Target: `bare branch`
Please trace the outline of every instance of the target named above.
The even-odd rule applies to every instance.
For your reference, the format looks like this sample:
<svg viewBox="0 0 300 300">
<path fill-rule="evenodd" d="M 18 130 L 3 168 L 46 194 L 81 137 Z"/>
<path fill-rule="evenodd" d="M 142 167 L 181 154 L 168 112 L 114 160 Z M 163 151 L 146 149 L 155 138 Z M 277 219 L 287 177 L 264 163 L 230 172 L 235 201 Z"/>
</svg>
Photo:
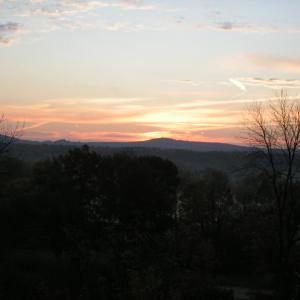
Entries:
<svg viewBox="0 0 300 300">
<path fill-rule="evenodd" d="M 297 216 L 298 199 L 295 195 L 294 188 L 294 182 L 299 180 L 299 169 L 300 127 L 300 105 L 295 101 L 290 101 L 285 91 L 281 91 L 276 102 L 270 102 L 264 105 L 260 104 L 254 104 L 248 111 L 246 129 L 248 133 L 248 142 L 251 146 L 260 151 L 265 155 L 261 157 L 266 160 L 260 164 L 264 167 L 266 167 L 265 174 L 270 174 L 269 178 L 271 181 L 275 197 L 274 202 L 274 208 L 276 208 L 278 219 L 278 235 L 279 247 L 280 267 L 283 275 L 286 267 L 285 263 L 289 260 L 289 256 L 292 248 L 297 241 L 294 237 L 298 237 L 299 229 L 299 222 Z"/>
<path fill-rule="evenodd" d="M 23 126 L 22 127 L 19 123 L 12 125 L 9 123 L 4 114 L 3 113 L 0 117 L 0 156 L 4 154 L 8 151 L 10 147 L 22 134 L 22 130 Z"/>
</svg>

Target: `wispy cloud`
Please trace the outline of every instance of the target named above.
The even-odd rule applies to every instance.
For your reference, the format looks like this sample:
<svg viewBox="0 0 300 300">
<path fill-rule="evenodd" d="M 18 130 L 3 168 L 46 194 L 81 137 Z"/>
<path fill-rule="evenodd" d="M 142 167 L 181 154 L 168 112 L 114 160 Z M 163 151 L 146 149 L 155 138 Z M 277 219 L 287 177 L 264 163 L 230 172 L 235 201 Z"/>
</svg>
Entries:
<svg viewBox="0 0 300 300">
<path fill-rule="evenodd" d="M 109 6 L 107 7 L 112 7 L 119 8 L 127 10 L 143 10 L 147 11 L 152 10 L 156 10 L 157 8 L 157 6 L 152 4 L 144 4 L 143 1 L 137 0 L 124 0 L 116 3 L 105 3 Z"/>
<path fill-rule="evenodd" d="M 292 72 L 299 73 L 300 71 L 300 59 L 289 58 L 283 57 L 278 57 L 265 55 L 257 54 L 249 54 L 251 55 L 246 55 L 246 60 L 260 68 L 267 68 L 271 70 L 279 70 L 282 72 Z"/>
<path fill-rule="evenodd" d="M 152 107 L 146 106 L 148 99 L 130 98 L 101 98 L 71 99 L 56 99 L 48 100 L 34 104 L 12 104 L 2 105 L 2 109 L 6 111 L 10 121 L 25 120 L 24 137 L 36 139 L 56 139 L 65 138 L 73 140 L 142 140 L 162 136 L 182 139 L 216 141 L 234 141 L 233 131 L 239 126 L 241 113 L 247 104 L 253 103 L 253 99 L 240 98 L 233 100 L 192 100 L 174 104 L 158 104 Z M 255 100 L 261 102 L 278 99 L 276 97 L 270 98 L 259 98 Z M 294 96 L 288 99 L 296 99 Z"/>
<path fill-rule="evenodd" d="M 252 86 L 263 87 L 271 89 L 283 89 L 293 88 L 300 89 L 300 80 L 294 79 L 281 79 L 275 78 L 265 79 L 257 77 L 243 77 L 239 78 L 230 79 L 228 80 L 243 91 L 247 91 L 246 86 Z"/>
<path fill-rule="evenodd" d="M 109 8 L 113 9 L 130 10 L 149 11 L 156 10 L 158 6 L 151 4 L 145 4 L 141 1 L 127 0 L 111 1 L 83 0 L 63 0 L 58 2 L 54 1 L 48 1 L 47 3 L 41 2 L 30 2 L 25 5 L 22 10 L 18 11 L 16 14 L 20 16 L 43 16 L 54 17 L 69 16 L 77 14 L 96 9 L 104 9 Z"/>
<path fill-rule="evenodd" d="M 261 24 L 241 23 L 229 21 L 220 21 L 222 22 L 208 23 L 203 23 L 194 25 L 193 27 L 198 30 L 209 30 L 225 32 L 229 32 L 252 33 L 258 33 L 265 34 L 282 32 L 287 33 L 299 33 L 300 31 L 300 27 L 289 27 L 283 26 L 279 27 L 274 25 L 266 24 Z"/>
<path fill-rule="evenodd" d="M 192 138 L 191 133 L 194 131 L 204 130 L 206 128 L 219 128 L 230 127 L 234 125 L 233 119 L 239 113 L 235 111 L 222 112 L 217 105 L 210 105 L 210 101 L 201 101 L 198 103 L 185 103 L 186 106 L 177 104 L 159 104 L 151 106 L 146 106 L 148 99 L 128 98 L 108 98 L 88 99 L 53 99 L 31 104 L 12 104 L 2 105 L 2 109 L 6 112 L 9 117 L 10 121 L 25 121 L 24 137 L 38 139 L 55 139 L 64 138 L 88 140 L 128 140 L 145 139 L 155 137 L 166 136 L 178 138 Z M 199 135 L 192 137 L 202 139 Z"/>
<path fill-rule="evenodd" d="M 240 32 L 259 33 L 266 33 L 277 32 L 278 30 L 279 29 L 273 26 L 260 25 L 248 24 L 236 23 L 228 21 L 227 22 L 223 22 L 217 23 L 213 26 L 216 30 L 232 32 Z"/>
<path fill-rule="evenodd" d="M 8 45 L 14 42 L 16 37 L 18 33 L 22 30 L 23 26 L 22 24 L 13 22 L 7 22 L 9 23 L 0 24 L 0 44 Z"/>
<path fill-rule="evenodd" d="M 230 78 L 229 81 L 238 88 L 243 91 L 246 91 L 246 87 L 245 86 L 241 81 L 242 80 Z"/>
<path fill-rule="evenodd" d="M 163 26 L 160 24 L 148 24 L 142 19 L 130 19 L 123 15 L 119 15 L 119 10 L 128 11 L 138 11 L 142 12 L 153 11 L 163 9 L 163 7 L 156 4 L 140 0 L 63 0 L 59 1 L 53 0 L 25 0 L 20 2 L 13 0 L 8 0 L 3 3 L 3 7 L 0 14 L 7 19 L 20 20 L 26 25 L 26 31 L 28 36 L 38 34 L 43 34 L 63 29 L 72 31 L 83 30 L 97 30 L 131 32 L 135 32 L 144 30 L 157 31 L 161 31 Z M 0 43 L 10 44 L 13 40 L 13 28 L 11 24 L 10 27 L 0 29 L 0 39 Z M 104 12 L 109 9 L 111 9 L 110 16 Z M 1 33 L 5 29 L 8 34 Z"/>
<path fill-rule="evenodd" d="M 175 79 L 173 80 L 168 80 L 168 82 L 173 83 L 182 84 L 190 86 L 197 87 L 203 85 L 204 82 L 202 81 L 197 81 L 186 79 L 179 80 Z"/>
</svg>

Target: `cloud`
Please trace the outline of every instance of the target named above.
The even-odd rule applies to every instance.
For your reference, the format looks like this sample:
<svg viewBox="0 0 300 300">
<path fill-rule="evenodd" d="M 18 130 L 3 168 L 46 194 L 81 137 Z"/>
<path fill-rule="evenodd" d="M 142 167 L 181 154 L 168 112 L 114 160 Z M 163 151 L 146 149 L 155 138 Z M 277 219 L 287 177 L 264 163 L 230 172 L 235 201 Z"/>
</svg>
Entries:
<svg viewBox="0 0 300 300">
<path fill-rule="evenodd" d="M 275 33 L 281 32 L 288 33 L 299 33 L 300 31 L 300 27 L 279 27 L 271 25 L 254 24 L 244 23 L 240 23 L 229 21 L 222 21 L 224 22 L 220 22 L 209 24 L 198 24 L 194 26 L 196 29 L 201 30 L 211 30 L 225 32 L 229 32 L 252 33 L 262 33 L 260 34 Z"/>
<path fill-rule="evenodd" d="M 240 90 L 245 91 L 247 90 L 245 86 L 240 80 L 231 78 L 228 80 L 234 85 L 240 89 Z"/>
<path fill-rule="evenodd" d="M 168 80 L 168 82 L 173 83 L 177 83 L 191 86 L 196 87 L 203 85 L 204 82 L 200 81 L 197 81 L 185 79 L 186 80 Z"/>
<path fill-rule="evenodd" d="M 225 112 L 219 109 L 218 105 L 211 105 L 210 101 L 202 101 L 193 103 L 169 104 L 158 103 L 150 106 L 148 106 L 149 98 L 98 98 L 76 99 L 69 99 L 52 99 L 30 104 L 3 104 L 1 108 L 5 111 L 11 122 L 20 121 L 25 124 L 24 133 L 24 137 L 38 139 L 56 139 L 63 138 L 88 140 L 123 140 L 121 139 L 141 140 L 156 137 L 167 136 L 177 138 L 183 137 L 190 138 L 193 131 L 203 130 L 206 128 L 223 128 L 227 126 L 233 126 L 235 118 L 239 113 L 235 111 Z"/>
<path fill-rule="evenodd" d="M 156 6 L 148 4 L 144 4 L 142 1 L 134 0 L 109 1 L 103 2 L 105 1 L 89 1 L 69 0 L 64 0 L 64 3 L 67 4 L 72 7 L 76 8 L 76 6 L 79 10 L 83 10 L 95 8 L 115 8 L 127 10 L 152 10 L 156 9 Z"/>
<path fill-rule="evenodd" d="M 264 68 L 275 70 L 278 70 L 282 72 L 294 72 L 299 73 L 300 71 L 300 59 L 296 59 L 280 57 L 256 54 L 249 54 L 251 55 L 246 55 L 246 59 L 253 64 L 259 67 Z"/>
<path fill-rule="evenodd" d="M 34 38 L 35 36 L 39 39 L 40 35 L 55 31 L 64 30 L 78 31 L 97 30 L 116 32 L 116 31 L 127 32 L 152 31 L 162 31 L 166 29 L 166 23 L 160 22 L 154 23 L 142 17 L 129 18 L 131 15 L 129 12 L 134 11 L 144 12 L 159 11 L 166 14 L 172 8 L 166 5 L 159 4 L 157 1 L 145 0 L 72 0 L 21 0 L 0 0 L 0 14 L 9 20 L 13 17 L 13 20 L 21 20 L 20 22 L 26 24 L 26 37 Z M 14 41 L 12 38 L 3 37 L 0 42 L 8 44 Z M 129 13 L 129 17 L 125 13 L 121 15 L 120 10 L 125 11 Z"/>
<path fill-rule="evenodd" d="M 281 89 L 296 88 L 300 89 L 300 80 L 294 79 L 280 79 L 274 78 L 266 79 L 255 77 L 244 77 L 240 78 L 230 79 L 228 80 L 243 91 L 246 91 L 246 86 L 254 86 L 263 87 L 271 89 Z"/>
<path fill-rule="evenodd" d="M 102 1 L 92 0 L 66 0 L 56 1 L 52 0 L 46 1 L 39 0 L 34 2 L 30 0 L 24 0 L 21 5 L 17 5 L 13 2 L 9 2 L 10 5 L 7 4 L 4 13 L 18 18 L 22 17 L 25 23 L 28 17 L 30 33 L 45 33 L 61 29 L 72 30 L 92 30 L 97 29 L 109 31 L 138 32 L 142 30 L 161 31 L 162 27 L 159 25 L 148 24 L 148 26 L 140 19 L 140 23 L 135 20 L 129 19 L 119 15 L 115 18 L 108 17 L 101 11 L 107 9 L 132 11 L 130 10 L 149 11 L 163 8 L 156 5 L 137 0 L 114 0 L 110 1 L 106 0 Z"/>
<path fill-rule="evenodd" d="M 224 22 L 216 23 L 213 27 L 217 30 L 223 31 L 240 32 L 259 33 L 264 33 L 277 32 L 278 30 L 276 27 L 270 26 L 255 25 L 247 24 L 243 24 L 231 22 L 226 21 L 228 22 Z"/>
<path fill-rule="evenodd" d="M 6 104 L 1 106 L 2 110 L 13 117 L 15 121 L 24 121 L 26 124 L 31 123 L 51 123 L 55 122 L 74 123 L 80 122 L 86 124 L 94 123 L 100 124 L 112 120 L 119 122 L 126 121 L 134 121 L 134 117 L 141 115 L 145 108 L 143 105 L 143 99 L 131 98 L 101 98 L 97 99 L 91 98 L 93 99 L 53 99 L 44 101 L 37 103 L 24 105 L 20 104 Z"/>
<path fill-rule="evenodd" d="M 80 21 L 64 21 L 59 24 L 58 24 L 54 27 L 52 27 L 52 30 L 57 30 L 62 28 L 65 29 L 74 31 L 75 30 L 81 30 L 98 29 L 108 31 L 113 31 L 134 32 L 135 32 L 147 29 L 142 25 L 140 24 L 133 24 L 126 22 L 115 22 L 97 21 L 92 23 L 88 22 Z"/>
<path fill-rule="evenodd" d="M 114 7 L 123 9 L 128 10 L 146 10 L 144 11 L 154 10 L 158 7 L 157 6 L 148 4 L 143 4 L 143 2 L 138 0 L 124 0 L 116 3 L 115 4 L 113 3 L 110 4 L 110 7 Z"/>
<path fill-rule="evenodd" d="M 13 43 L 15 40 L 17 34 L 22 30 L 23 26 L 22 24 L 13 22 L 7 22 L 9 23 L 0 24 L 0 44 L 8 45 Z"/>
<path fill-rule="evenodd" d="M 157 9 L 157 6 L 150 4 L 145 4 L 141 1 L 127 0 L 112 1 L 78 0 L 63 0 L 59 2 L 50 1 L 46 3 L 35 2 L 35 3 L 30 2 L 25 6 L 23 8 L 17 15 L 22 16 L 42 16 L 55 17 L 68 16 L 78 14 L 87 11 L 97 9 L 103 9 L 108 8 L 126 10 L 132 10 L 149 11 Z"/>
</svg>

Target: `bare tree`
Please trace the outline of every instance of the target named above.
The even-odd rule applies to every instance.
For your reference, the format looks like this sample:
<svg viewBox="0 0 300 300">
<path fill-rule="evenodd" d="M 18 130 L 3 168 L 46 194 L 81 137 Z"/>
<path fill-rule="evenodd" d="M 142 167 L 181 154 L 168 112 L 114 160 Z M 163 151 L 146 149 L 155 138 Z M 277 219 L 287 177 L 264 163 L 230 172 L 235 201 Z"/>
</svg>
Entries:
<svg viewBox="0 0 300 300">
<path fill-rule="evenodd" d="M 274 206 L 278 223 L 277 231 L 278 237 L 279 274 L 280 282 L 280 299 L 291 299 L 292 288 L 293 264 L 291 260 L 291 254 L 294 247 L 299 238 L 299 226 L 300 222 L 297 210 L 299 207 L 299 200 L 297 199 L 295 186 L 299 181 L 299 163 L 300 131 L 300 104 L 296 101 L 290 101 L 285 91 L 282 91 L 275 101 L 271 101 L 267 104 L 258 104 L 254 105 L 248 110 L 246 128 L 248 135 L 247 137 L 249 144 L 262 154 L 263 160 L 261 161 L 263 170 L 270 180 L 272 185 L 274 197 Z"/>
<path fill-rule="evenodd" d="M 21 128 L 22 128 L 19 123 L 12 125 L 9 123 L 4 114 L 3 114 L 1 115 L 0 116 L 0 156 L 4 154 L 8 151 L 10 147 L 17 139 L 17 138 L 21 136 Z"/>
</svg>

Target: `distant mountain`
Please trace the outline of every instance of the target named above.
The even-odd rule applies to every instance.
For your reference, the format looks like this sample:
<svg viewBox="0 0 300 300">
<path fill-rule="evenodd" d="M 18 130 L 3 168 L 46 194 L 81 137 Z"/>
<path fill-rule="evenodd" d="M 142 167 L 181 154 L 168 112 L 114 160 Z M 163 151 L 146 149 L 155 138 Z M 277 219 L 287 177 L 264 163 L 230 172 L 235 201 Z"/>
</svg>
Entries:
<svg viewBox="0 0 300 300">
<path fill-rule="evenodd" d="M 75 142 L 64 140 L 60 140 L 52 142 L 50 141 L 39 142 L 25 141 L 18 141 L 21 143 L 29 143 L 48 144 L 75 146 L 79 146 L 84 144 L 88 144 L 92 147 L 98 147 L 121 148 L 147 148 L 164 149 L 168 149 L 187 150 L 199 152 L 227 152 L 246 151 L 248 147 L 244 147 L 230 144 L 222 143 L 201 142 L 197 142 L 178 140 L 167 138 L 159 138 L 155 139 L 151 139 L 146 141 L 130 142 L 91 142 L 85 143 L 79 142 Z"/>
<path fill-rule="evenodd" d="M 146 156 L 152 155 L 171 160 L 178 166 L 179 170 L 191 172 L 201 172 L 207 168 L 213 168 L 222 170 L 230 174 L 236 174 L 242 167 L 248 159 L 249 148 L 235 145 L 220 143 L 194 142 L 185 141 L 163 138 L 139 142 L 96 142 L 90 143 L 74 142 L 65 140 L 51 141 L 45 141 L 41 142 L 35 141 L 18 140 L 11 146 L 11 155 L 20 159 L 33 163 L 40 160 L 50 159 L 64 154 L 71 149 L 81 147 L 85 144 L 89 145 L 91 149 L 102 155 L 110 155 L 118 153 L 125 153 L 129 155 Z"/>
<path fill-rule="evenodd" d="M 187 141 L 171 139 L 167 138 L 156 138 L 158 139 L 153 139 L 145 141 L 137 142 L 132 142 L 122 143 L 118 142 L 110 143 L 90 143 L 95 146 L 102 146 L 115 147 L 139 147 L 147 148 L 170 149 L 174 149 L 187 150 L 200 152 L 223 151 L 221 152 L 243 151 L 247 149 L 246 147 L 223 143 L 198 142 Z"/>
<path fill-rule="evenodd" d="M 170 160 L 176 164 L 181 171 L 201 172 L 207 168 L 211 168 L 223 170 L 229 174 L 233 174 L 243 166 L 247 160 L 248 152 L 246 151 L 195 151 L 180 149 L 165 149 L 150 147 L 132 147 L 126 147 L 90 146 L 91 149 L 102 155 L 111 155 L 119 153 L 124 153 L 128 155 L 141 156 L 156 156 Z M 49 143 L 25 143 L 20 142 L 12 145 L 10 151 L 10 155 L 28 162 L 33 163 L 37 161 L 50 159 L 64 154 L 71 149 L 82 146 L 84 144 L 59 144 L 51 142 Z"/>
</svg>

